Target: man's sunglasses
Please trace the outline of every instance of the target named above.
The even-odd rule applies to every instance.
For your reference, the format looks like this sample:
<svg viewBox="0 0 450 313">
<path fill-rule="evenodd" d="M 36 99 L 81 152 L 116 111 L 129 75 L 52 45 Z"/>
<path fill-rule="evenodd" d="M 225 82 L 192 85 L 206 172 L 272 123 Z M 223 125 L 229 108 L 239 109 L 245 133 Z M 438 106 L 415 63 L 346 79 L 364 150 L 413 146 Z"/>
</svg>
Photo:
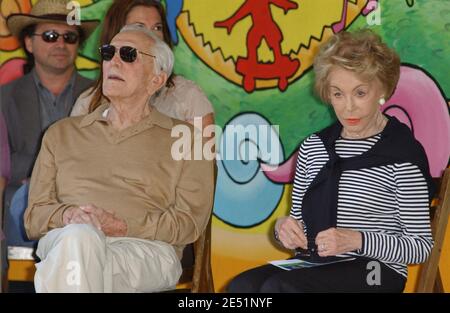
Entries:
<svg viewBox="0 0 450 313">
<path fill-rule="evenodd" d="M 139 53 L 145 55 L 155 58 L 157 58 L 155 56 L 150 54 L 139 51 L 135 48 L 130 46 L 122 46 L 119 50 L 120 58 L 125 62 L 130 63 L 134 62 L 137 58 L 137 54 Z M 116 47 L 112 45 L 107 44 L 102 46 L 99 49 L 101 56 L 102 60 L 106 61 L 110 61 L 112 60 L 114 56 L 116 51 Z"/>
<path fill-rule="evenodd" d="M 41 36 L 42 40 L 48 43 L 53 43 L 57 41 L 60 35 L 61 36 L 62 36 L 65 43 L 70 44 L 75 44 L 79 41 L 79 36 L 76 32 L 72 32 L 70 31 L 63 34 L 59 34 L 59 33 L 53 30 L 48 30 L 50 31 L 46 31 L 41 34 L 35 33 L 32 35 L 36 36 Z"/>
</svg>

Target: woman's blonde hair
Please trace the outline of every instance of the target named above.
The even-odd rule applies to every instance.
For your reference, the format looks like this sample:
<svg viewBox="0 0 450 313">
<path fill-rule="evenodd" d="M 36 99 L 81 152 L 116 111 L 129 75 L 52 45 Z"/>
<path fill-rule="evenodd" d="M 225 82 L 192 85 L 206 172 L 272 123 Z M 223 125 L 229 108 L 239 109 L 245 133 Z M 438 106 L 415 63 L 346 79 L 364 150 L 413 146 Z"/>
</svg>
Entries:
<svg viewBox="0 0 450 313">
<path fill-rule="evenodd" d="M 322 101 L 329 103 L 329 82 L 328 78 L 331 71 L 334 67 L 339 67 L 354 72 L 362 79 L 366 81 L 370 81 L 377 78 L 383 86 L 385 93 L 384 95 L 387 100 L 392 96 L 398 81 L 400 73 L 400 59 L 397 53 L 382 42 L 381 37 L 370 30 L 366 29 L 353 32 L 343 31 L 331 37 L 326 43 L 322 45 L 314 60 L 315 83 L 314 87 L 315 91 Z"/>
</svg>

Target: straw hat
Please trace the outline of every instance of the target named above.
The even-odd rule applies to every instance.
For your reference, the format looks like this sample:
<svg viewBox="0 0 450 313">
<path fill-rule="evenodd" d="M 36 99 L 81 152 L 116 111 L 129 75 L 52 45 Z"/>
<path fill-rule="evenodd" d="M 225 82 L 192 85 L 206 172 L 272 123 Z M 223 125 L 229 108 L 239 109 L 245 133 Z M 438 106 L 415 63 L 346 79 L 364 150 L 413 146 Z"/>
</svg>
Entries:
<svg viewBox="0 0 450 313">
<path fill-rule="evenodd" d="M 67 5 L 71 0 L 39 0 L 32 8 L 30 14 L 12 14 L 7 17 L 7 25 L 10 31 L 14 36 L 18 37 L 21 31 L 26 27 L 33 24 L 42 23 L 56 23 L 67 24 L 67 16 L 72 10 L 67 8 Z M 84 34 L 84 38 L 88 38 L 91 33 L 95 30 L 99 23 L 98 21 L 91 20 L 87 21 L 81 21 L 81 25 L 75 25 L 81 28 Z"/>
</svg>

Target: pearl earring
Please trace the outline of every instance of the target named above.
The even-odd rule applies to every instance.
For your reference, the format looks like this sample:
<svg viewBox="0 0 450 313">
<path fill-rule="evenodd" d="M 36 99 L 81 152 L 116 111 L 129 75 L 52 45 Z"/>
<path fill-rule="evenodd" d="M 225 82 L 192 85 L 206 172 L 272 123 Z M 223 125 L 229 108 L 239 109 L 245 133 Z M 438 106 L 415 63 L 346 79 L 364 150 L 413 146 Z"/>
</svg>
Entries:
<svg viewBox="0 0 450 313">
<path fill-rule="evenodd" d="M 381 106 L 385 104 L 386 102 L 384 98 L 383 97 L 379 99 L 379 105 Z"/>
</svg>

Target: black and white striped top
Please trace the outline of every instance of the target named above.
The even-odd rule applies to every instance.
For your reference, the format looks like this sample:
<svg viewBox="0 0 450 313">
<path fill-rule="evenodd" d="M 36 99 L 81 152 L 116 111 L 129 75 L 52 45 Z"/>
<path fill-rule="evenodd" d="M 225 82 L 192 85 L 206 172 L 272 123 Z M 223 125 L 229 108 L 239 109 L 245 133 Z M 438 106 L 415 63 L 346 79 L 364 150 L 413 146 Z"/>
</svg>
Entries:
<svg viewBox="0 0 450 313">
<path fill-rule="evenodd" d="M 407 264 L 421 263 L 425 261 L 428 256 L 433 245 L 429 217 L 428 189 L 427 184 L 421 172 L 417 166 L 410 163 L 402 163 L 362 169 L 344 171 L 339 181 L 337 223 L 337 227 L 347 228 L 359 231 L 363 234 L 363 245 L 361 250 L 338 256 L 362 256 L 379 260 L 402 275 L 407 276 Z M 292 195 L 292 206 L 290 216 L 302 221 L 301 209 L 303 196 L 308 187 L 320 170 L 329 159 L 324 145 L 319 137 L 313 134 L 304 141 L 300 146 Z M 367 138 L 359 140 L 338 138 L 335 146 L 337 155 L 342 158 L 347 158 L 359 155 L 370 149 L 381 138 L 380 134 Z"/>
</svg>

